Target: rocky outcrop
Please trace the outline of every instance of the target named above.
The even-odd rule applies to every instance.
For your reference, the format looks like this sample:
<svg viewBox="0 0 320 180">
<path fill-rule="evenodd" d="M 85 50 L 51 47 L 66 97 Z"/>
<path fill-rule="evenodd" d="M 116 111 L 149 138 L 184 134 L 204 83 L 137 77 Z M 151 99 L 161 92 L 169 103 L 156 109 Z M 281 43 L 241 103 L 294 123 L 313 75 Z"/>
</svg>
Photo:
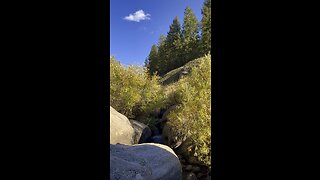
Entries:
<svg viewBox="0 0 320 180">
<path fill-rule="evenodd" d="M 148 141 L 147 140 L 151 137 L 152 133 L 150 128 L 146 125 L 140 122 L 134 120 L 130 120 L 131 123 L 133 127 L 135 132 L 134 143 L 136 144 L 140 143 L 144 143 Z"/>
<path fill-rule="evenodd" d="M 130 122 L 127 117 L 118 112 L 113 108 L 110 105 L 110 144 L 115 144 L 117 143 L 130 145 L 134 144 L 135 131 L 134 130 Z"/>
<path fill-rule="evenodd" d="M 113 180 L 119 179 L 124 180 L 140 179 L 151 180 L 158 180 L 162 179 L 169 180 L 181 180 L 182 176 L 182 170 L 181 165 L 177 156 L 172 149 L 167 146 L 159 144 L 149 143 L 139 144 L 130 146 L 126 145 L 117 144 L 117 145 L 110 144 L 110 179 Z"/>
</svg>

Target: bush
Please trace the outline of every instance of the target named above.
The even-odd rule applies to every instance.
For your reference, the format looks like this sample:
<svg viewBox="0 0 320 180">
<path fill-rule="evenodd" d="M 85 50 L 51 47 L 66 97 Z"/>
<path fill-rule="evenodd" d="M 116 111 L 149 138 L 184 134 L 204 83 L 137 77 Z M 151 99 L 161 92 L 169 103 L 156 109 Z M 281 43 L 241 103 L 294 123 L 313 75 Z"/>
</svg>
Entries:
<svg viewBox="0 0 320 180">
<path fill-rule="evenodd" d="M 158 76 L 149 76 L 144 68 L 136 66 L 132 66 L 124 67 L 111 56 L 110 61 L 110 103 L 116 110 L 130 118 L 134 118 L 148 125 L 154 124 L 155 119 L 150 115 L 155 111 L 161 108 L 170 106 L 177 105 L 177 108 L 170 112 L 168 116 L 169 121 L 167 123 L 174 128 L 177 138 L 183 139 L 187 136 L 186 148 L 189 153 L 197 159 L 197 161 L 211 168 L 211 56 L 208 55 L 200 59 L 199 63 L 192 66 L 191 74 L 179 80 L 179 81 L 163 87 L 160 85 Z M 139 116 L 144 118 L 138 118 Z"/>
<path fill-rule="evenodd" d="M 206 55 L 197 66 L 193 67 L 190 75 L 183 78 L 175 85 L 176 91 L 174 91 L 174 95 L 171 94 L 171 96 L 175 96 L 175 100 L 178 104 L 178 108 L 174 110 L 168 115 L 169 121 L 168 120 L 169 125 L 173 127 L 177 130 L 176 135 L 181 139 L 186 136 L 189 145 L 188 150 L 197 160 L 207 166 L 211 167 L 211 55 Z"/>
<path fill-rule="evenodd" d="M 125 67 L 120 64 L 114 57 L 110 57 L 110 103 L 116 110 L 130 118 L 135 118 L 139 116 L 147 116 L 157 109 L 164 105 L 165 102 L 164 99 L 165 98 L 163 90 L 159 82 L 159 77 L 155 75 L 153 76 L 149 76 L 146 69 L 138 66 L 131 66 Z M 150 122 L 150 119 L 145 121 Z"/>
</svg>

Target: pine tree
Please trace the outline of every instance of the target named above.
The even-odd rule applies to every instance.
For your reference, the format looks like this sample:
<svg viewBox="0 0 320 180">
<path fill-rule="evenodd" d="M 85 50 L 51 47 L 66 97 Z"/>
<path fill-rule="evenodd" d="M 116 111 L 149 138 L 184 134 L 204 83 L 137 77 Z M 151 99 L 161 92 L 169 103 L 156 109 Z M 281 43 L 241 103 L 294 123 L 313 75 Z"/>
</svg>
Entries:
<svg viewBox="0 0 320 180">
<path fill-rule="evenodd" d="M 157 64 L 159 72 L 160 77 L 161 76 L 165 74 L 167 66 L 167 58 L 168 60 L 167 56 L 166 43 L 166 36 L 162 35 L 161 34 L 158 42 L 158 59 Z"/>
<path fill-rule="evenodd" d="M 148 57 L 148 68 L 150 75 L 152 75 L 159 71 L 158 64 L 158 50 L 155 44 L 152 47 Z"/>
<path fill-rule="evenodd" d="M 199 36 L 199 25 L 198 21 L 191 8 L 188 6 L 185 10 L 184 15 L 184 21 L 182 27 L 183 27 L 182 31 L 183 43 L 184 64 L 196 58 L 200 57 L 199 46 L 200 37 Z"/>
<path fill-rule="evenodd" d="M 150 70 L 149 58 L 146 58 L 144 64 L 145 69 L 146 68 L 149 73 L 150 73 L 150 72 L 149 68 Z"/>
<path fill-rule="evenodd" d="M 176 16 L 173 21 L 173 22 L 170 26 L 169 32 L 168 32 L 166 40 L 166 44 L 167 56 L 167 67 L 166 72 L 167 72 L 180 66 L 181 66 L 181 53 L 182 45 L 181 38 L 182 40 L 181 26 L 177 16 Z"/>
<path fill-rule="evenodd" d="M 211 51 L 211 0 L 205 0 L 201 13 L 202 13 L 201 28 L 201 41 L 202 55 L 204 55 Z"/>
</svg>

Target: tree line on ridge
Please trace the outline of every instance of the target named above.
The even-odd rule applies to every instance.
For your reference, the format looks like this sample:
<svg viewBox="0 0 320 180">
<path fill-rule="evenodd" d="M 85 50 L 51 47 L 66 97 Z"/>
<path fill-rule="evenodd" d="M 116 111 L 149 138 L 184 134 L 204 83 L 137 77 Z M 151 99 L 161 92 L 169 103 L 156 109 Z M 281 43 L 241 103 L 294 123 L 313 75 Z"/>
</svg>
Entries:
<svg viewBox="0 0 320 180">
<path fill-rule="evenodd" d="M 184 13 L 184 17 L 182 27 L 177 16 L 174 19 L 172 23 L 169 28 L 169 31 L 166 36 L 161 34 L 157 45 L 155 44 L 152 45 L 150 53 L 145 61 L 145 65 L 150 75 L 157 74 L 161 76 L 172 70 L 182 66 L 188 62 L 197 58 L 202 57 L 207 54 L 211 52 L 211 0 L 205 0 L 205 1 L 201 10 L 202 18 L 199 23 L 194 13 L 190 7 L 186 7 Z"/>
</svg>

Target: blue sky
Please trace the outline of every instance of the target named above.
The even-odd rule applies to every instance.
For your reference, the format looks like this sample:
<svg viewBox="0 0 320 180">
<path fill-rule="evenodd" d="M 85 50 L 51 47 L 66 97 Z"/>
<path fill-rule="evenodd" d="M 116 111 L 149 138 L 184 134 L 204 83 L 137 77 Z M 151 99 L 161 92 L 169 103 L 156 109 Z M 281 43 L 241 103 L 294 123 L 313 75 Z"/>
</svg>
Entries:
<svg viewBox="0 0 320 180">
<path fill-rule="evenodd" d="M 175 16 L 177 15 L 182 26 L 184 10 L 188 5 L 193 10 L 199 21 L 201 20 L 201 10 L 204 0 L 110 0 L 110 54 L 114 56 L 123 64 L 129 65 L 130 64 L 143 65 L 145 60 L 149 54 L 152 45 L 157 43 L 161 34 L 166 35 Z"/>
</svg>

